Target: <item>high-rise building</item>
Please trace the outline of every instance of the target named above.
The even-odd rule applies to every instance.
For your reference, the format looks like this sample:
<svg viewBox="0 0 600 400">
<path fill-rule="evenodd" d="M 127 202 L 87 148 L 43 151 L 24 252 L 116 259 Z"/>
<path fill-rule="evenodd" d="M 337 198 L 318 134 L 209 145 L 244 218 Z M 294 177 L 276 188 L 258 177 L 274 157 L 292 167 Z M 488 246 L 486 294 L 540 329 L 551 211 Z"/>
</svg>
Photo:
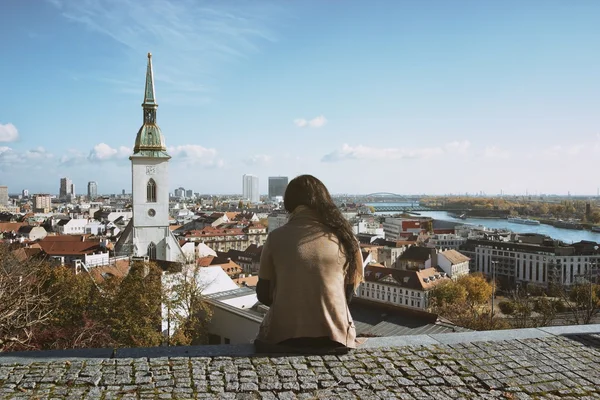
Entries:
<svg viewBox="0 0 600 400">
<path fill-rule="evenodd" d="M 91 200 L 97 197 L 97 183 L 94 181 L 90 181 L 89 183 L 88 181 L 87 194 L 89 199 Z"/>
<path fill-rule="evenodd" d="M 6 186 L 0 186 L 0 206 L 4 206 L 8 205 L 9 198 L 8 193 L 8 187 Z"/>
<path fill-rule="evenodd" d="M 186 198 L 192 198 L 193 196 L 193 190 L 189 189 L 187 190 L 186 191 Z"/>
<path fill-rule="evenodd" d="M 185 198 L 185 189 L 182 187 L 178 187 L 180 188 L 175 189 L 174 193 L 175 197 L 184 198 Z"/>
<path fill-rule="evenodd" d="M 24 198 L 28 198 L 29 196 L 29 191 L 27 189 L 23 189 L 22 192 L 22 197 Z"/>
<path fill-rule="evenodd" d="M 39 212 L 48 213 L 51 209 L 51 196 L 48 194 L 34 194 L 33 199 L 34 211 Z"/>
<path fill-rule="evenodd" d="M 288 183 L 288 177 L 280 176 L 275 177 L 268 177 L 268 195 L 269 199 L 273 199 L 277 197 L 283 197 Z"/>
<path fill-rule="evenodd" d="M 68 197 L 69 196 L 74 196 L 75 194 L 74 184 L 72 183 L 71 179 L 64 177 L 66 178 L 61 178 L 60 183 L 59 199 L 64 199 Z"/>
<path fill-rule="evenodd" d="M 260 199 L 259 190 L 259 181 L 257 176 L 248 174 L 244 174 L 243 177 L 243 198 L 253 203 L 258 203 Z"/>
</svg>

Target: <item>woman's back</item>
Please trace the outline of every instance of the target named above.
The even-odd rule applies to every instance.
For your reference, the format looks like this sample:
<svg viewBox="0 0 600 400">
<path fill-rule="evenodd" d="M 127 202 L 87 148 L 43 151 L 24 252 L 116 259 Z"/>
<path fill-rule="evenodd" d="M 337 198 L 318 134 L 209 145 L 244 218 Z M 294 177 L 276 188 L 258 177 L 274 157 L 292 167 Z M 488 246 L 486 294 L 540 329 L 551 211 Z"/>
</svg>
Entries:
<svg viewBox="0 0 600 400">
<path fill-rule="evenodd" d="M 270 281 L 272 286 L 272 304 L 259 333 L 259 339 L 273 343 L 277 343 L 292 338 L 326 337 L 347 347 L 354 347 L 355 333 L 354 325 L 346 303 L 344 267 L 346 260 L 335 233 L 320 222 L 316 213 L 307 208 L 294 213 L 287 224 L 270 233 L 262 253 L 259 278 Z"/>
</svg>

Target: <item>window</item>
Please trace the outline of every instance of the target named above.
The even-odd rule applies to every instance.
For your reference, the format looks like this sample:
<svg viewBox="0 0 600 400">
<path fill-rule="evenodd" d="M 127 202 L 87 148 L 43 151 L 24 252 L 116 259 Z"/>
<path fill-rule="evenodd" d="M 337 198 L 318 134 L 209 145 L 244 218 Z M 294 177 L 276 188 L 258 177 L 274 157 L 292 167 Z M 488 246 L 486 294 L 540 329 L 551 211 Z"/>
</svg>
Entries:
<svg viewBox="0 0 600 400">
<path fill-rule="evenodd" d="M 147 187 L 147 202 L 156 202 L 156 184 L 154 180 L 152 179 L 151 178 L 148 182 Z"/>
<path fill-rule="evenodd" d="M 147 256 L 148 256 L 150 260 L 156 260 L 156 245 L 152 242 L 148 245 L 147 252 Z"/>
</svg>

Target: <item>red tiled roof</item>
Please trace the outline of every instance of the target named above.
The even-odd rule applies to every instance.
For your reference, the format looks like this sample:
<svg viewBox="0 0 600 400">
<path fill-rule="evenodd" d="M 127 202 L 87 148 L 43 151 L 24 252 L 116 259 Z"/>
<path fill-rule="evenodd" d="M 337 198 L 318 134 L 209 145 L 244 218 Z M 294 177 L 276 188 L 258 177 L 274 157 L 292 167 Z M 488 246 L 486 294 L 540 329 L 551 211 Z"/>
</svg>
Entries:
<svg viewBox="0 0 600 400">
<path fill-rule="evenodd" d="M 53 256 L 60 256 L 77 255 L 90 254 L 96 252 L 101 251 L 100 242 L 99 240 L 89 239 L 85 240 L 88 235 L 61 235 L 59 236 L 48 236 L 40 241 L 38 242 L 43 251 L 47 254 Z"/>
</svg>

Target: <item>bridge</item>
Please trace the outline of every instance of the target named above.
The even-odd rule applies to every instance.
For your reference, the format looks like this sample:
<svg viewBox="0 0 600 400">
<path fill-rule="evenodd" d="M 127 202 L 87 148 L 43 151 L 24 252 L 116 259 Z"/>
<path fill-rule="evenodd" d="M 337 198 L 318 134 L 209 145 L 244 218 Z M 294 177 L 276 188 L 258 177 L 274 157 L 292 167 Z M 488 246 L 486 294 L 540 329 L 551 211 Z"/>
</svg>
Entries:
<svg viewBox="0 0 600 400">
<path fill-rule="evenodd" d="M 437 209 L 433 209 L 429 207 L 425 207 L 416 205 L 415 206 L 407 205 L 406 206 L 400 205 L 388 205 L 382 204 L 370 204 L 375 210 L 375 212 L 404 212 L 408 213 L 412 212 L 431 211 L 440 211 Z"/>
</svg>

